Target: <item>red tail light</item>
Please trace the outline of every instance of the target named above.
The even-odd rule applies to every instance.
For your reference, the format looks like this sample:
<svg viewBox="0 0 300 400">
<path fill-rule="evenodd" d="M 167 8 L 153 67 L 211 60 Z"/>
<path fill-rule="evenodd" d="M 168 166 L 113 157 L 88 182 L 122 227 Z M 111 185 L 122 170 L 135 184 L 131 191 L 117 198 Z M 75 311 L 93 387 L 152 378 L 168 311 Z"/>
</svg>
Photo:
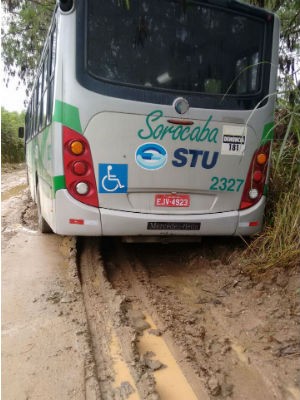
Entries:
<svg viewBox="0 0 300 400">
<path fill-rule="evenodd" d="M 250 207 L 256 204 L 261 198 L 263 194 L 265 182 L 267 177 L 269 156 L 270 156 L 270 148 L 271 144 L 269 141 L 268 143 L 260 147 L 255 153 L 251 162 L 247 177 L 244 188 L 240 205 L 240 209 L 245 209 Z"/>
<path fill-rule="evenodd" d="M 67 127 L 63 127 L 63 150 L 64 168 L 66 184 L 67 189 L 73 198 L 81 202 L 95 207 L 99 207 L 98 196 L 97 189 L 89 143 L 84 137 L 84 136 Z"/>
</svg>

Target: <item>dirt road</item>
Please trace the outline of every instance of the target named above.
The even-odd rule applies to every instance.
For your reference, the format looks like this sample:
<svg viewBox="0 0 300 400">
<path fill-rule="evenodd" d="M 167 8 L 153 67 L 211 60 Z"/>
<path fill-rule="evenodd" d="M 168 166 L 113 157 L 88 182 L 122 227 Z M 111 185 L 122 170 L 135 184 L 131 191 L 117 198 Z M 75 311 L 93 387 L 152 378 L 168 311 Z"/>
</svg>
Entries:
<svg viewBox="0 0 300 400">
<path fill-rule="evenodd" d="M 267 400 L 300 400 L 300 339 L 299 270 L 273 270 L 263 274 L 246 274 L 238 263 L 244 244 L 239 239 L 205 238 L 201 244 L 161 245 L 122 244 L 118 239 L 74 238 L 39 234 L 36 229 L 36 209 L 29 197 L 24 169 L 2 173 L 2 393 L 5 400 L 34 399 L 109 399 L 186 400 L 198 399 Z"/>
<path fill-rule="evenodd" d="M 89 371 L 92 367 L 89 363 L 90 351 L 88 340 L 83 333 L 87 331 L 87 324 L 78 281 L 69 263 L 69 257 L 75 245 L 74 240 L 53 235 L 40 235 L 36 229 L 36 209 L 30 201 L 27 189 L 25 171 L 21 169 L 2 175 L 2 393 L 3 399 L 23 400 L 28 399 L 97 399 L 98 383 L 88 379 Z"/>
</svg>

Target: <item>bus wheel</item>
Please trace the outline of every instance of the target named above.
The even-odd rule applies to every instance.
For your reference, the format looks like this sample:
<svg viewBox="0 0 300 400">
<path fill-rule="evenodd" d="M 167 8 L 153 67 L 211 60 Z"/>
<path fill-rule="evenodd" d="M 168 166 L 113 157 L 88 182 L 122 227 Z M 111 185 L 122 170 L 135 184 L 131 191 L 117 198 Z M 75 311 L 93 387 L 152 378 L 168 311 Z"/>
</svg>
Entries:
<svg viewBox="0 0 300 400">
<path fill-rule="evenodd" d="M 38 215 L 38 228 L 41 233 L 53 233 L 53 232 L 51 228 L 42 215 L 41 208 L 41 204 L 39 191 L 39 187 L 37 187 L 36 194 L 37 207 Z"/>
</svg>

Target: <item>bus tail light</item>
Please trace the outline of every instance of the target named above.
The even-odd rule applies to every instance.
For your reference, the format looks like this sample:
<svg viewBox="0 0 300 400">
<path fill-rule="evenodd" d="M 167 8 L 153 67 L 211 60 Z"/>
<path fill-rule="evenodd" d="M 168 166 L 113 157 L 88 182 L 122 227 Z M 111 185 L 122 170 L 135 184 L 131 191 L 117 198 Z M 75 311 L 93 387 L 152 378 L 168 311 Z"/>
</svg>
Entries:
<svg viewBox="0 0 300 400">
<path fill-rule="evenodd" d="M 82 155 L 85 149 L 84 143 L 82 141 L 78 140 L 71 140 L 68 144 L 69 149 L 72 154 L 75 155 Z"/>
<path fill-rule="evenodd" d="M 255 153 L 252 159 L 245 184 L 240 205 L 240 210 L 248 208 L 256 204 L 261 198 L 263 194 L 265 182 L 267 177 L 269 156 L 270 156 L 270 149 L 271 143 L 269 142 L 258 149 Z"/>
<path fill-rule="evenodd" d="M 74 174 L 77 175 L 81 176 L 86 174 L 88 170 L 89 166 L 88 165 L 85 161 L 75 161 L 72 166 Z"/>
<path fill-rule="evenodd" d="M 86 140 L 84 136 L 67 127 L 63 127 L 63 155 L 66 186 L 69 193 L 77 200 L 85 204 L 96 207 L 99 207 L 97 188 L 96 183 L 93 166 L 92 158 L 88 141 Z"/>
<path fill-rule="evenodd" d="M 76 192 L 80 195 L 87 195 L 89 191 L 89 187 L 88 183 L 84 182 L 80 182 L 76 184 L 75 187 Z"/>
</svg>

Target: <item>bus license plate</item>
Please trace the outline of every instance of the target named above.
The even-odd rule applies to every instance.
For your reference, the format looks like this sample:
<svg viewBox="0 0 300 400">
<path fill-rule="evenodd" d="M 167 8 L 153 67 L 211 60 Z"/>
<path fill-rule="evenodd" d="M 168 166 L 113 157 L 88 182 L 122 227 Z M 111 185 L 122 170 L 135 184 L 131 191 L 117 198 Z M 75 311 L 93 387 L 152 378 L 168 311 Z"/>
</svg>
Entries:
<svg viewBox="0 0 300 400">
<path fill-rule="evenodd" d="M 190 195 L 182 194 L 183 195 L 163 194 L 156 194 L 155 197 L 155 206 L 158 207 L 190 207 Z"/>
</svg>

